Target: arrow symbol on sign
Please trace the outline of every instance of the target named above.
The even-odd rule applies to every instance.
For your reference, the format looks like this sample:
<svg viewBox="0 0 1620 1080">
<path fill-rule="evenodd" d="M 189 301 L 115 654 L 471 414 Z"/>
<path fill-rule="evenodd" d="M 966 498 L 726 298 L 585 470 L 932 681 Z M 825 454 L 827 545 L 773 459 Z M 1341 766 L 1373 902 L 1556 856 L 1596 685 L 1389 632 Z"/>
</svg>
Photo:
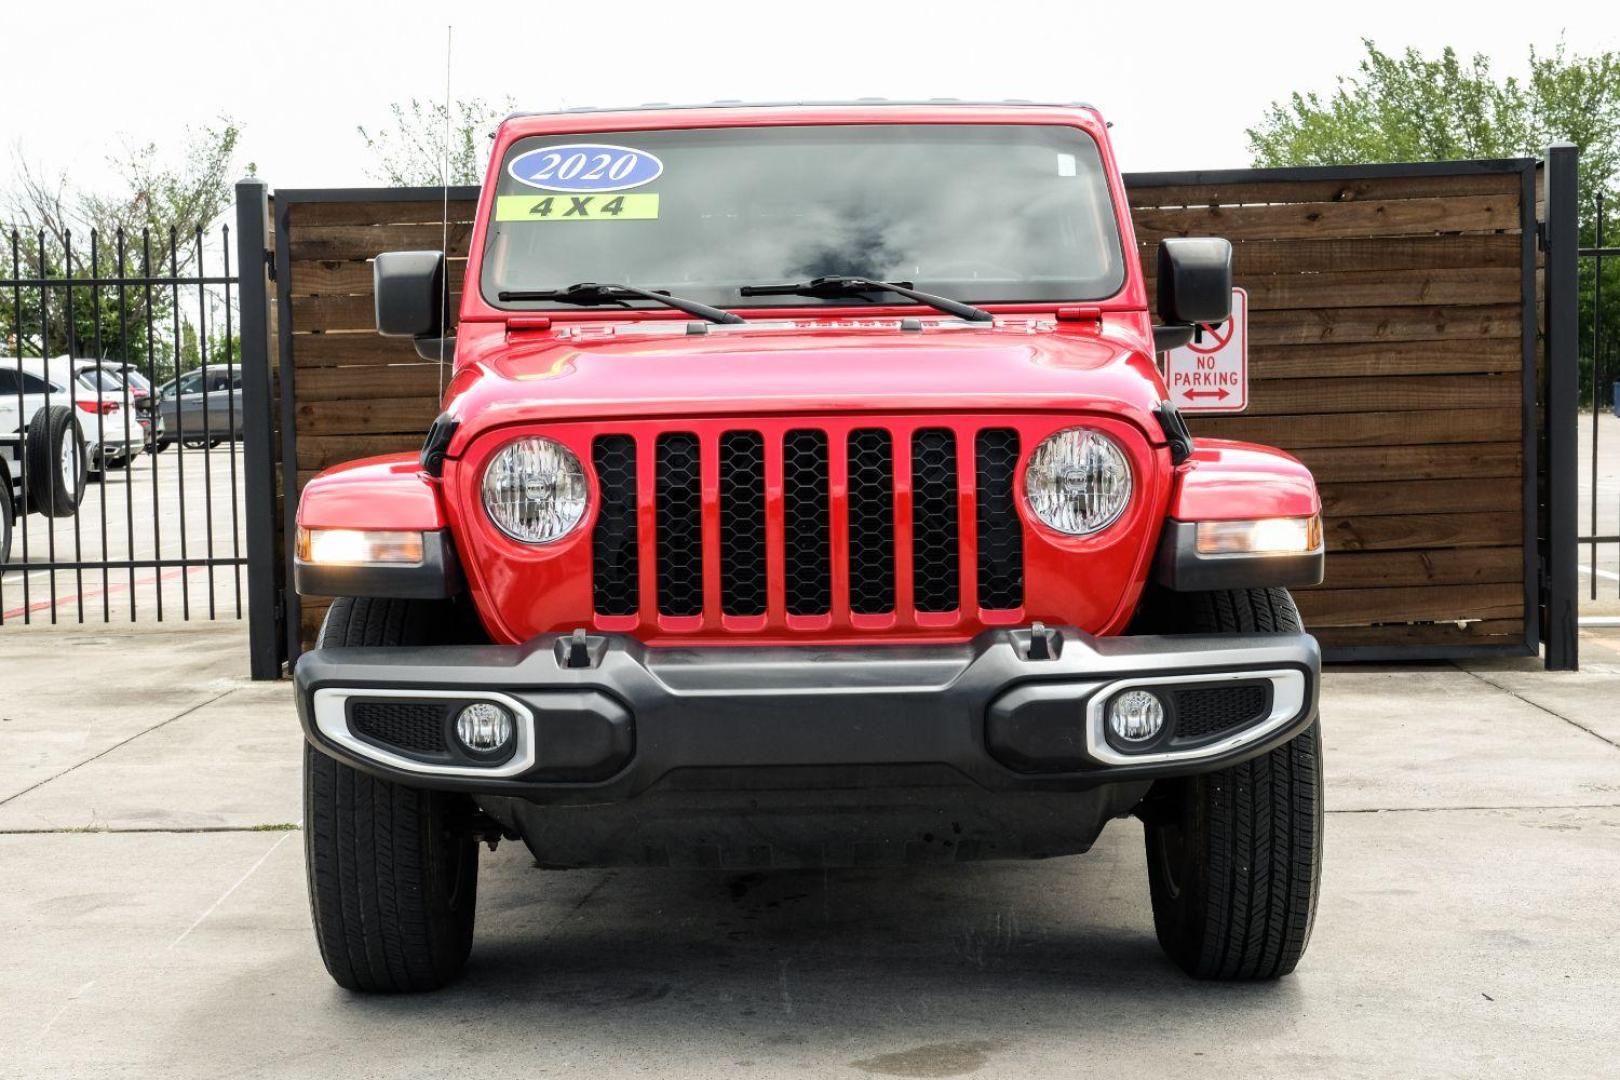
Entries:
<svg viewBox="0 0 1620 1080">
<path fill-rule="evenodd" d="M 1218 400 L 1224 400 L 1229 396 L 1229 392 L 1223 388 L 1211 391 L 1205 391 L 1185 390 L 1184 395 L 1187 399 L 1192 400 L 1205 397 L 1212 397 Z"/>
</svg>

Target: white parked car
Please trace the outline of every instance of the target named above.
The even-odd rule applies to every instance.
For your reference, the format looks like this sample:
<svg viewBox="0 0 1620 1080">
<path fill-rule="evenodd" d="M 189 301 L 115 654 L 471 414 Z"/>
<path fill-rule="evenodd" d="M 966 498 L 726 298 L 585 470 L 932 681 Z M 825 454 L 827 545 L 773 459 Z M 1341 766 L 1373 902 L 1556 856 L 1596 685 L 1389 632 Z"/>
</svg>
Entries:
<svg viewBox="0 0 1620 1080">
<path fill-rule="evenodd" d="M 144 449 L 146 438 L 142 418 L 135 414 L 130 392 L 118 376 L 119 365 L 65 356 L 48 359 L 0 357 L 0 488 L 7 496 L 0 499 L 0 563 L 8 558 L 15 518 L 31 511 L 54 517 L 70 516 L 78 510 L 89 475 L 126 464 Z"/>
</svg>

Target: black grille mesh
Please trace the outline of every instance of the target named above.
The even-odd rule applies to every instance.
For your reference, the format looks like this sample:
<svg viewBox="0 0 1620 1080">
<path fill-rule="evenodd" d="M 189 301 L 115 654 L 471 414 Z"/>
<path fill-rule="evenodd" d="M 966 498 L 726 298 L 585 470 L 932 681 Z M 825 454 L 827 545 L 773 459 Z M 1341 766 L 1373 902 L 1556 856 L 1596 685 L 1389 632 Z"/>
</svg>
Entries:
<svg viewBox="0 0 1620 1080">
<path fill-rule="evenodd" d="M 822 616 L 831 610 L 832 555 L 829 438 L 825 430 L 795 429 L 782 435 L 783 591 L 788 614 Z M 918 612 L 950 612 L 961 608 L 961 539 L 958 435 L 952 428 L 926 428 L 910 433 L 914 601 Z M 730 431 L 718 439 L 720 586 L 722 608 L 727 614 L 758 616 L 769 603 L 764 463 L 766 436 L 757 431 Z M 861 428 L 847 434 L 848 560 L 851 611 L 860 614 L 885 614 L 895 610 L 894 438 L 886 428 Z M 654 447 L 657 609 L 670 617 L 703 614 L 703 519 L 700 441 L 692 432 L 658 434 Z M 1013 484 L 1021 445 L 1016 430 L 1001 428 L 980 431 L 974 439 L 978 602 L 986 610 L 1016 609 L 1024 603 L 1023 537 Z M 640 612 L 636 439 L 628 434 L 599 435 L 591 446 L 601 499 L 593 532 L 593 599 L 599 614 L 625 616 Z"/>
<path fill-rule="evenodd" d="M 1251 683 L 1230 686 L 1185 688 L 1174 691 L 1173 704 L 1175 719 L 1174 737 L 1179 740 L 1194 740 L 1204 738 L 1244 725 L 1260 718 L 1268 706 L 1268 693 L 1264 684 Z"/>
<path fill-rule="evenodd" d="M 657 592 L 660 613 L 673 616 L 702 615 L 703 589 L 700 450 L 698 437 L 689 433 L 670 433 L 659 436 L 656 443 Z"/>
<path fill-rule="evenodd" d="M 1021 525 L 1013 489 L 1019 453 L 1019 434 L 1013 429 L 987 429 L 979 433 L 976 440 L 978 602 L 983 609 L 1010 609 L 1022 606 L 1024 597 L 1024 575 Z"/>
<path fill-rule="evenodd" d="M 449 706 L 443 703 L 369 700 L 359 700 L 350 703 L 349 723 L 351 730 L 363 738 L 417 754 L 447 754 L 445 738 L 445 716 Z"/>
<path fill-rule="evenodd" d="M 830 611 L 831 602 L 828 440 L 824 431 L 799 429 L 786 432 L 783 442 L 784 579 L 786 612 L 797 615 L 822 615 Z"/>
<path fill-rule="evenodd" d="M 848 438 L 848 487 L 850 607 L 853 612 L 863 614 L 881 614 L 893 611 L 895 595 L 893 525 L 893 453 L 890 433 L 886 430 L 869 428 L 851 431 Z"/>
<path fill-rule="evenodd" d="M 954 433 L 947 429 L 926 429 L 915 432 L 912 439 L 913 539 L 913 568 L 915 607 L 924 612 L 949 612 L 959 607 L 959 567 L 957 462 Z"/>
<path fill-rule="evenodd" d="M 720 470 L 719 509 L 722 609 L 726 614 L 754 616 L 766 611 L 766 536 L 763 439 L 759 432 L 725 432 L 720 441 Z"/>
<path fill-rule="evenodd" d="M 636 498 L 637 485 L 635 440 L 629 435 L 598 436 L 593 445 L 593 464 L 598 477 L 600 494 L 598 516 L 593 533 L 593 591 L 595 611 L 607 615 L 635 615 L 639 608 L 639 559 Z"/>
</svg>

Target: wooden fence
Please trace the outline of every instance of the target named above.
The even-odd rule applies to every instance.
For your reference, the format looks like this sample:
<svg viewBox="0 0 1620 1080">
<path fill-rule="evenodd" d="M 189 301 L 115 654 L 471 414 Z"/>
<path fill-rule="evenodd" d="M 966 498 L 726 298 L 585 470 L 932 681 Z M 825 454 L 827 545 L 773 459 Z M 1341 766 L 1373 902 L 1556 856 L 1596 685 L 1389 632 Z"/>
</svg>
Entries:
<svg viewBox="0 0 1620 1080">
<path fill-rule="evenodd" d="M 1536 332 L 1533 161 L 1437 165 L 1138 175 L 1126 179 L 1150 292 L 1156 244 L 1165 235 L 1218 235 L 1233 241 L 1236 281 L 1250 294 L 1250 406 L 1243 416 L 1194 418 L 1195 434 L 1257 441 L 1285 448 L 1313 469 L 1322 490 L 1329 557 L 1324 585 L 1296 596 L 1308 626 L 1335 658 L 1393 658 L 1534 650 L 1535 640 L 1535 477 L 1526 473 L 1526 447 L 1534 447 Z M 275 218 L 280 371 L 293 375 L 277 392 L 280 459 L 294 462 L 291 497 L 318 470 L 356 457 L 417 448 L 437 409 L 440 369 L 417 358 L 411 344 L 374 333 L 369 260 L 382 250 L 438 248 L 442 229 L 439 191 L 277 192 Z M 475 190 L 451 189 L 449 237 L 452 291 L 459 297 Z M 304 600 L 300 629 L 308 642 L 326 605 Z"/>
</svg>

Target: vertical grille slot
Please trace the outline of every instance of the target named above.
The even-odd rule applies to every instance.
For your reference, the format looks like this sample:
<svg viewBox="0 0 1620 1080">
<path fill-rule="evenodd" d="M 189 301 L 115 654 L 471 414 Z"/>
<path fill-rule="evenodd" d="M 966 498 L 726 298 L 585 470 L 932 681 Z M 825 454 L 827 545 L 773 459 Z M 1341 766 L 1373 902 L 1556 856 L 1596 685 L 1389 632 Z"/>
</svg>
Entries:
<svg viewBox="0 0 1620 1080">
<path fill-rule="evenodd" d="M 848 485 L 850 605 L 853 612 L 861 614 L 881 614 L 893 611 L 895 590 L 894 569 L 893 456 L 891 435 L 887 430 L 868 428 L 851 431 L 848 437 Z"/>
<path fill-rule="evenodd" d="M 696 616 L 702 614 L 703 594 L 701 478 L 699 441 L 696 435 L 688 433 L 668 433 L 658 436 L 655 447 L 656 463 L 655 490 L 657 534 L 657 593 L 660 613 L 671 616 Z"/>
<path fill-rule="evenodd" d="M 1019 434 L 1013 429 L 987 429 L 978 433 L 976 441 L 978 603 L 982 609 L 1010 609 L 1022 606 L 1024 595 L 1024 576 L 1021 526 L 1013 490 L 1019 452 Z"/>
<path fill-rule="evenodd" d="M 724 433 L 720 441 L 719 521 L 720 527 L 722 609 L 725 614 L 755 616 L 766 611 L 766 535 L 763 437 L 757 432 L 736 431 Z"/>
<path fill-rule="evenodd" d="M 783 485 L 785 610 L 792 615 L 824 615 L 831 609 L 831 570 L 828 441 L 825 431 L 798 429 L 786 432 L 783 441 Z"/>
<path fill-rule="evenodd" d="M 947 612 L 957 610 L 959 602 L 958 494 L 956 444 L 954 433 L 947 429 L 923 429 L 914 433 L 912 440 L 913 536 L 913 568 L 915 607 L 920 612 Z"/>
<path fill-rule="evenodd" d="M 594 440 L 592 454 L 599 487 L 599 510 L 593 533 L 593 593 L 595 610 L 602 615 L 635 615 L 639 607 L 639 555 L 637 531 L 637 483 L 635 441 L 630 435 L 604 435 Z"/>
</svg>

